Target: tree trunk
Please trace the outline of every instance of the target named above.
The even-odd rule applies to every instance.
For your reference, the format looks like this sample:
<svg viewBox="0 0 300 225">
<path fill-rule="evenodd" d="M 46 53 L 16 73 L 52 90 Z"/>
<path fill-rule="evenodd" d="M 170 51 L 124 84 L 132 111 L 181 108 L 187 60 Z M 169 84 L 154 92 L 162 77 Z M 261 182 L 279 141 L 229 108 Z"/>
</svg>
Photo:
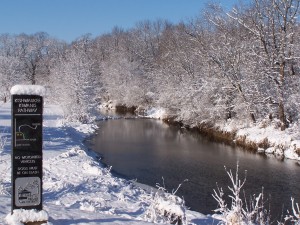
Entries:
<svg viewBox="0 0 300 225">
<path fill-rule="evenodd" d="M 279 98 L 278 111 L 279 119 L 281 123 L 281 130 L 285 130 L 287 127 L 287 122 L 285 117 L 284 96 L 283 92 L 284 82 L 284 74 L 285 64 L 284 62 L 280 64 L 280 81 L 278 87 L 278 92 Z"/>
<path fill-rule="evenodd" d="M 282 101 L 280 101 L 279 104 L 278 109 L 279 117 L 281 124 L 281 130 L 285 130 L 287 126 L 286 123 L 284 109 L 284 105 Z"/>
</svg>

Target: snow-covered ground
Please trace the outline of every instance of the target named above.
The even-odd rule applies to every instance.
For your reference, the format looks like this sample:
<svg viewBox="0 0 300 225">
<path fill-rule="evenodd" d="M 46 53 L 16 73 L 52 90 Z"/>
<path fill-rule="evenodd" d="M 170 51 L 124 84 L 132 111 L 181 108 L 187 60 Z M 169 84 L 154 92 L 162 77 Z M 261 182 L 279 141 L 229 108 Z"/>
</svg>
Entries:
<svg viewBox="0 0 300 225">
<path fill-rule="evenodd" d="M 114 177 L 106 167 L 105 169 L 97 159 L 95 153 L 88 151 L 82 143 L 85 137 L 93 132 L 95 128 L 91 125 L 77 124 L 69 124 L 67 125 L 63 123 L 63 111 L 58 106 L 46 104 L 44 108 L 43 147 L 43 208 L 49 214 L 48 224 L 58 225 L 85 224 L 152 224 L 155 219 L 155 215 L 153 215 L 153 195 L 129 181 Z M 5 224 L 5 218 L 11 211 L 11 118 L 11 103 L 0 103 L 0 143 L 6 143 L 0 153 L 0 224 Z M 213 224 L 213 218 L 186 209 L 187 224 Z M 166 207 L 172 207 L 171 204 Z"/>
</svg>

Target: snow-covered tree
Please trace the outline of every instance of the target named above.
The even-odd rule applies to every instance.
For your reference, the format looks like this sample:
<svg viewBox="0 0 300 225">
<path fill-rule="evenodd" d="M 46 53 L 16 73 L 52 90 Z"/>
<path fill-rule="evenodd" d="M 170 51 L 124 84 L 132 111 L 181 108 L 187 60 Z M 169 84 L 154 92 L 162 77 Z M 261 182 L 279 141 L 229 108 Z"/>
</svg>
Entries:
<svg viewBox="0 0 300 225">
<path fill-rule="evenodd" d="M 5 57 L 6 56 L 0 56 L 0 100 L 4 101 L 5 102 L 9 99 L 10 95 L 10 88 L 16 84 L 22 82 L 24 79 L 24 74 L 22 74 L 22 71 L 18 71 L 19 63 L 19 61 L 14 57 L 9 56 Z"/>
<path fill-rule="evenodd" d="M 58 64 L 51 70 L 51 82 L 50 87 L 54 96 L 51 96 L 64 108 L 67 119 L 72 120 L 78 120 L 82 122 L 89 122 L 91 113 L 93 112 L 95 100 L 95 90 L 98 84 L 93 69 L 93 61 L 89 57 L 88 46 L 90 43 L 88 36 L 83 36 L 82 38 L 72 43 L 72 45 L 66 52 Z"/>
<path fill-rule="evenodd" d="M 294 50 L 297 24 L 297 17 L 299 10 L 299 0 L 253 0 L 252 8 L 242 11 L 235 9 L 227 15 L 249 30 L 249 32 L 256 39 L 256 43 L 253 47 L 253 51 L 256 55 L 258 68 L 260 67 L 261 76 L 268 77 L 273 84 L 275 96 L 269 96 L 272 102 L 277 105 L 278 112 L 278 117 L 281 122 L 281 129 L 285 129 L 287 125 L 286 111 L 285 107 L 289 93 L 288 90 L 287 78 L 296 74 L 294 61 L 299 58 Z"/>
<path fill-rule="evenodd" d="M 31 84 L 38 84 L 38 79 L 42 79 L 45 76 L 49 75 L 49 68 L 46 60 L 48 56 L 50 45 L 49 39 L 49 35 L 43 32 L 42 32 L 31 35 L 21 34 L 16 37 L 17 48 L 16 51 L 18 55 L 19 59 L 22 64 L 22 69 L 25 73 L 28 80 Z"/>
<path fill-rule="evenodd" d="M 18 57 L 16 57 L 15 52 L 15 48 L 14 37 L 10 35 L 5 34 L 0 36 L 0 100 L 4 101 L 4 102 L 8 100 L 10 95 L 10 88 L 14 85 L 18 83 L 24 82 L 26 80 L 24 71 L 22 69 L 21 64 Z"/>
</svg>

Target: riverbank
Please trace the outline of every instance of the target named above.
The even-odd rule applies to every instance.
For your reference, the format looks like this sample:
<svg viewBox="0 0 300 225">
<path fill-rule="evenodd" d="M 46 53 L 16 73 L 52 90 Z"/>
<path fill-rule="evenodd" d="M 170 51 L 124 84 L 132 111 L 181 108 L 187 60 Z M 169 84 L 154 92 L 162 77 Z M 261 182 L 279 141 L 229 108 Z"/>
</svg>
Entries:
<svg viewBox="0 0 300 225">
<path fill-rule="evenodd" d="M 46 105 L 44 109 L 43 138 L 43 167 L 44 171 L 43 178 L 43 208 L 49 214 L 48 224 L 58 225 L 89 224 L 87 225 L 106 224 L 137 224 L 141 225 L 152 224 L 155 222 L 166 224 L 159 216 L 155 217 L 153 204 L 157 199 L 150 193 L 128 181 L 113 176 L 108 168 L 106 168 L 100 163 L 96 154 L 86 149 L 82 142 L 86 137 L 94 132 L 97 127 L 92 124 L 66 123 L 63 118 L 63 112 L 61 108 L 55 105 Z M 11 164 L 10 160 L 11 146 L 11 118 L 10 113 L 11 103 L 0 104 L 0 132 L 2 147 L 0 153 L 0 169 L 2 172 L 0 176 L 0 224 L 5 224 L 5 217 L 11 212 Z M 199 213 L 185 210 L 188 225 L 213 224 L 213 218 Z M 172 207 L 172 204 L 167 204 L 168 208 Z"/>
<path fill-rule="evenodd" d="M 224 123 L 208 124 L 202 124 L 191 127 L 183 124 L 187 129 L 196 130 L 205 136 L 215 141 L 220 141 L 225 143 L 242 147 L 249 150 L 281 159 L 286 158 L 300 161 L 300 124 L 295 124 L 283 131 L 281 131 L 278 121 L 265 121 L 255 124 L 247 124 L 246 126 L 240 125 L 234 120 L 230 120 Z M 166 123 L 170 123 L 169 119 L 165 119 Z M 172 119 L 171 123 L 173 123 Z"/>
<path fill-rule="evenodd" d="M 175 125 L 187 129 L 198 132 L 212 140 L 227 143 L 225 144 L 236 145 L 252 151 L 282 159 L 290 159 L 300 161 L 300 124 L 297 122 L 291 123 L 289 127 L 282 131 L 280 125 L 280 121 L 273 119 L 268 119 L 255 123 L 256 124 L 249 122 L 245 124 L 233 119 L 230 119 L 224 122 L 205 122 L 199 123 L 195 121 L 189 122 L 180 121 L 176 115 L 169 115 L 166 109 L 160 108 L 141 109 L 140 107 L 130 107 L 127 111 L 126 106 L 115 107 L 112 101 L 101 106 L 100 108 L 115 109 L 113 108 L 120 109 L 124 112 L 130 112 L 134 111 L 138 116 L 160 119 L 170 125 Z"/>
<path fill-rule="evenodd" d="M 234 171 L 238 162 L 242 178 L 245 175 L 243 171 L 247 171 L 247 181 L 244 190 L 240 192 L 247 196 L 258 193 L 264 186 L 264 193 L 268 198 L 267 204 L 271 206 L 272 219 L 280 221 L 280 214 L 291 206 L 290 196 L 300 196 L 299 181 L 299 166 L 294 160 L 279 160 L 250 152 L 241 148 L 211 141 L 199 134 L 173 125 L 169 126 L 160 120 L 139 118 L 133 119 L 121 118 L 98 122 L 100 129 L 89 141 L 89 147 L 101 155 L 101 161 L 113 167 L 113 171 L 119 176 L 128 179 L 135 179 L 139 182 L 152 186 L 159 184 L 167 188 L 170 192 L 181 184 L 180 189 L 176 192 L 179 197 L 184 196 L 185 204 L 193 210 L 207 214 L 212 214 L 218 205 L 212 195 L 213 191 L 218 186 L 224 188 L 225 196 L 228 192 L 229 180 L 223 166 Z"/>
<path fill-rule="evenodd" d="M 187 129 L 199 132 L 203 135 L 214 141 L 223 142 L 232 145 L 236 145 L 261 154 L 265 154 L 269 156 L 273 156 L 279 159 L 291 159 L 300 161 L 300 128 L 299 124 L 293 124 L 283 132 L 280 128 L 278 121 L 265 121 L 255 124 L 247 124 L 246 126 L 240 125 L 235 121 L 230 120 L 224 123 L 208 124 L 204 123 L 199 125 L 193 126 L 186 125 L 180 122 L 166 118 L 164 121 L 169 124 L 178 124 L 186 129 Z"/>
</svg>

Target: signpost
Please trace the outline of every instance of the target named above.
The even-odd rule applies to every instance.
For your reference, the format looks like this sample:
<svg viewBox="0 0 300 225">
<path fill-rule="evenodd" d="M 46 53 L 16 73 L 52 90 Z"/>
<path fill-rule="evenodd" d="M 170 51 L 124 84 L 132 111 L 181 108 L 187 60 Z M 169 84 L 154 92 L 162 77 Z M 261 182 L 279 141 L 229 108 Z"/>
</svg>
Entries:
<svg viewBox="0 0 300 225">
<path fill-rule="evenodd" d="M 43 97 L 36 94 L 19 94 L 20 92 L 16 92 L 17 94 L 12 93 L 12 170 L 12 211 L 15 209 L 31 209 L 42 210 L 42 159 L 43 161 L 42 152 L 42 134 L 43 112 Z"/>
</svg>

